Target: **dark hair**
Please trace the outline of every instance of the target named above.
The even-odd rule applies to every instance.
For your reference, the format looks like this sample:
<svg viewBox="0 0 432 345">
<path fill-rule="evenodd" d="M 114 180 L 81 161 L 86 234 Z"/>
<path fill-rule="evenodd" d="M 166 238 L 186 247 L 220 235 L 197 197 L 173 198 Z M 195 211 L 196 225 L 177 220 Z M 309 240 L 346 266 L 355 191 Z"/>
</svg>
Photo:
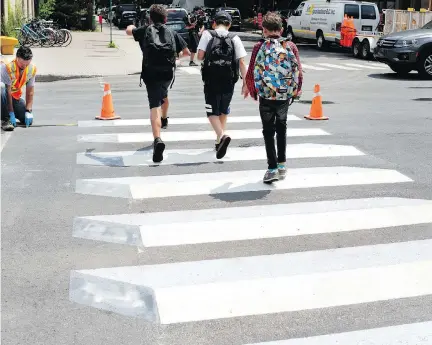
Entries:
<svg viewBox="0 0 432 345">
<path fill-rule="evenodd" d="M 227 27 L 231 25 L 231 22 L 229 20 L 221 18 L 219 18 L 215 20 L 216 25 L 222 25 Z"/>
<path fill-rule="evenodd" d="M 262 26 L 270 32 L 279 31 L 281 30 L 283 26 L 281 16 L 278 14 L 274 12 L 268 12 L 263 18 Z"/>
<path fill-rule="evenodd" d="M 152 4 L 149 10 L 149 15 L 151 20 L 153 24 L 160 24 L 165 23 L 168 14 L 166 9 L 163 5 L 157 4 Z"/>
<path fill-rule="evenodd" d="M 30 48 L 28 47 L 20 46 L 17 51 L 16 54 L 17 57 L 27 61 L 32 59 L 33 58 L 33 54 Z"/>
</svg>

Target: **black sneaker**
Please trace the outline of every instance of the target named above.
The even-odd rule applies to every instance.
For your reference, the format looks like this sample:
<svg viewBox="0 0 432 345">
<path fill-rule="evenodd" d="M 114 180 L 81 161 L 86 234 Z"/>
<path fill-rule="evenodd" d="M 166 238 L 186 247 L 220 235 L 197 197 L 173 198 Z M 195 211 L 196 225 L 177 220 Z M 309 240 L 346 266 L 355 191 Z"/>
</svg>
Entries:
<svg viewBox="0 0 432 345">
<path fill-rule="evenodd" d="M 2 121 L 1 126 L 4 131 L 14 131 L 14 127 L 10 121 Z"/>
<path fill-rule="evenodd" d="M 197 66 L 199 65 L 194 62 L 195 61 L 190 61 L 189 66 Z"/>
<path fill-rule="evenodd" d="M 156 138 L 154 141 L 153 163 L 159 163 L 163 161 L 163 153 L 165 149 L 165 145 L 161 138 Z"/>
<path fill-rule="evenodd" d="M 270 169 L 266 171 L 266 172 L 263 179 L 263 182 L 267 184 L 270 184 L 274 182 L 279 180 L 279 174 L 278 169 Z"/>
<path fill-rule="evenodd" d="M 226 155 L 227 149 L 230 143 L 231 139 L 229 136 L 225 135 L 223 135 L 220 141 L 219 145 L 217 149 L 216 156 L 217 159 L 221 159 Z"/>
<path fill-rule="evenodd" d="M 167 118 L 163 118 L 162 116 L 161 121 L 161 127 L 162 129 L 166 129 L 168 126 L 168 116 Z"/>
</svg>

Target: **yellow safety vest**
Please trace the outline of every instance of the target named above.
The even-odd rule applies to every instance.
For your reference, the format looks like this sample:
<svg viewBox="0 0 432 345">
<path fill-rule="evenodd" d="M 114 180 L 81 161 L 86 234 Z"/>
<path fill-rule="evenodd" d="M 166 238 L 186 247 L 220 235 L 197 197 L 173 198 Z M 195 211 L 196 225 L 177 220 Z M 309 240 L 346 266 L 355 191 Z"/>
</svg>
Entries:
<svg viewBox="0 0 432 345">
<path fill-rule="evenodd" d="M 6 64 L 6 68 L 11 80 L 11 94 L 14 99 L 19 100 L 22 95 L 22 90 L 23 86 L 27 84 L 29 80 L 35 76 L 36 72 L 36 67 L 31 64 L 26 67 L 20 77 L 20 71 L 17 65 L 16 60 L 12 60 L 10 63 Z"/>
</svg>

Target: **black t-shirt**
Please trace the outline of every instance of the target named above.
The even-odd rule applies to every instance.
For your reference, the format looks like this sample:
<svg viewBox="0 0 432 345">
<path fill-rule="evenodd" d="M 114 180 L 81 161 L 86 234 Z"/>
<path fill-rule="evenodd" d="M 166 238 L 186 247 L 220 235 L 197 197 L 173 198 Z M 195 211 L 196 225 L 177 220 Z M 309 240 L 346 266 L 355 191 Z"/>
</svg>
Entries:
<svg viewBox="0 0 432 345">
<path fill-rule="evenodd" d="M 148 24 L 138 28 L 135 28 L 132 32 L 135 41 L 140 43 L 141 50 L 144 50 L 143 40 L 144 40 L 146 29 L 148 28 Z M 151 70 L 145 71 L 144 65 L 142 68 L 142 75 L 144 80 L 148 79 L 169 80 L 173 78 L 172 73 L 170 75 L 162 76 L 158 72 L 158 75 L 151 75 Z M 177 32 L 171 30 L 173 34 L 175 40 L 176 48 L 176 53 L 179 54 L 183 49 L 187 48 L 187 44 L 184 39 L 177 34 Z M 167 30 L 170 30 L 168 27 Z"/>
</svg>

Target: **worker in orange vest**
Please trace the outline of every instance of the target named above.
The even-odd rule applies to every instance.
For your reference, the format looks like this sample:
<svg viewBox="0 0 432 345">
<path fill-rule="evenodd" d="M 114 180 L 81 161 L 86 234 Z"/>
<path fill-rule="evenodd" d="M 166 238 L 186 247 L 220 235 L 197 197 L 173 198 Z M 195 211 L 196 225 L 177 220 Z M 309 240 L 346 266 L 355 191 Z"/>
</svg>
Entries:
<svg viewBox="0 0 432 345">
<path fill-rule="evenodd" d="M 1 79 L 2 83 L 1 90 L 1 111 L 2 129 L 6 131 L 13 131 L 16 126 L 16 118 L 27 127 L 33 124 L 32 108 L 33 102 L 36 68 L 32 63 L 33 54 L 30 48 L 21 46 L 17 51 L 15 59 L 8 63 L 1 63 Z M 26 95 L 25 100 L 21 97 L 23 93 L 22 88 L 26 85 Z"/>
</svg>

